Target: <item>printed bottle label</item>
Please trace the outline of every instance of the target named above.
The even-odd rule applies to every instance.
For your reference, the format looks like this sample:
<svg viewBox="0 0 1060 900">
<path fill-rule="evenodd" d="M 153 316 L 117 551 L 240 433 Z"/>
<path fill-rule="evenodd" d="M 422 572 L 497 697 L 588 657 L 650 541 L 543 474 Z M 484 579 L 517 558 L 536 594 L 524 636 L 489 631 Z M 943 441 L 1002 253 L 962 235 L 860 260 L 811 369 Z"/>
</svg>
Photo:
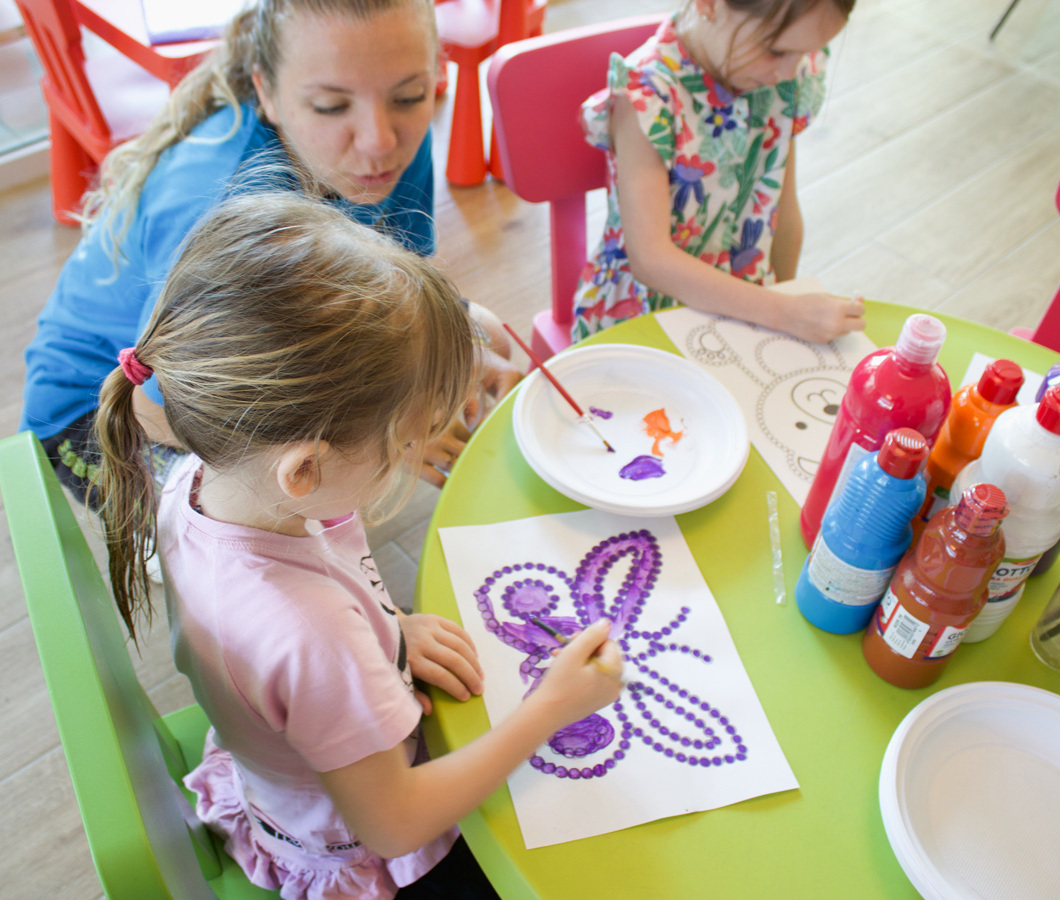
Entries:
<svg viewBox="0 0 1060 900">
<path fill-rule="evenodd" d="M 994 603 L 1008 600 L 1015 596 L 1043 554 L 1039 554 L 1030 558 L 1016 559 L 1005 558 L 998 566 L 990 580 L 988 591 L 988 602 Z"/>
<path fill-rule="evenodd" d="M 964 638 L 967 627 L 958 628 L 951 626 L 946 626 L 939 633 L 934 643 L 925 654 L 925 658 L 934 659 L 944 657 L 953 653 Z"/>
<path fill-rule="evenodd" d="M 892 590 L 888 589 L 883 598 L 877 614 L 877 624 L 884 641 L 897 653 L 909 659 L 913 658 L 923 639 L 930 629 L 929 625 L 921 621 L 906 610 L 900 603 Z"/>
<path fill-rule="evenodd" d="M 832 504 L 840 495 L 850 475 L 853 468 L 865 455 L 876 451 L 862 447 L 854 440 L 849 448 L 835 483 L 826 508 Z"/>
<path fill-rule="evenodd" d="M 878 570 L 860 568 L 847 563 L 837 557 L 819 532 L 810 556 L 807 573 L 810 583 L 827 598 L 847 606 L 865 606 L 876 602 L 886 589 L 898 564 Z"/>
</svg>

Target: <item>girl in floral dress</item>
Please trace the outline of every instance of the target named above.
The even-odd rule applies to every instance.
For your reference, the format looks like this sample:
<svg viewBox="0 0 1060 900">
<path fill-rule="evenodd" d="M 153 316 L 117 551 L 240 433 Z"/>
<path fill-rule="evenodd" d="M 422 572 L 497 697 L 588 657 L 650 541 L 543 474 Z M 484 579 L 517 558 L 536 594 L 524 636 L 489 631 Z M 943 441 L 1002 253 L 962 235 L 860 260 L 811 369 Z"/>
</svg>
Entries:
<svg viewBox="0 0 1060 900">
<path fill-rule="evenodd" d="M 844 26 L 856 0 L 687 0 L 683 8 L 662 23 L 656 34 L 627 58 L 612 56 L 607 88 L 585 101 L 582 118 L 590 143 L 606 151 L 609 169 L 608 211 L 603 239 L 585 267 L 575 297 L 574 341 L 620 321 L 679 303 L 713 313 L 730 315 L 819 343 L 864 327 L 863 302 L 816 292 L 789 296 L 764 289 L 767 284 L 795 277 L 802 239 L 802 222 L 795 189 L 794 138 L 822 107 L 826 46 Z"/>
</svg>

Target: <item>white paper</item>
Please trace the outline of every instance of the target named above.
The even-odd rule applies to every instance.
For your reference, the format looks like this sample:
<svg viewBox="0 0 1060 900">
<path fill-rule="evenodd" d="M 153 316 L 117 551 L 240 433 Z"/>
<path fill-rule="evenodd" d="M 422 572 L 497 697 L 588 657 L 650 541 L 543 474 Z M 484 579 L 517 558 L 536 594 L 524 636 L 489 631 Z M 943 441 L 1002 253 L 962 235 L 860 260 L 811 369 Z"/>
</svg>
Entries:
<svg viewBox="0 0 1060 900">
<path fill-rule="evenodd" d="M 152 43 L 162 43 L 206 39 L 219 36 L 227 23 L 246 4 L 248 0 L 141 0 L 147 32 Z"/>
<path fill-rule="evenodd" d="M 545 745 L 537 750 L 540 763 L 598 771 L 591 778 L 560 778 L 524 762 L 507 780 L 526 846 L 534 848 L 601 834 L 661 818 L 720 807 L 753 797 L 798 787 L 738 655 L 723 618 L 673 518 L 647 520 L 588 510 L 490 525 L 441 528 L 439 533 L 463 623 L 475 642 L 485 674 L 484 702 L 494 724 L 515 710 L 539 676 L 521 670 L 546 669 L 554 642 L 525 618 L 532 614 L 567 632 L 576 632 L 603 614 L 614 621 L 612 638 L 626 641 L 624 679 L 629 682 L 616 707 L 604 708 L 592 722 L 596 736 L 586 739 L 562 731 L 560 739 L 592 751 L 572 760 Z M 618 554 L 612 535 L 638 546 L 609 565 L 601 589 L 593 588 L 585 566 Z M 626 595 L 626 608 L 617 598 L 638 560 L 647 566 Z M 602 595 L 576 609 L 572 596 L 586 591 Z M 504 641 L 503 635 L 527 638 L 521 649 Z M 691 757 L 711 759 L 711 765 L 690 764 Z M 638 693 L 648 715 L 635 708 Z M 666 710 L 664 700 L 671 700 L 677 709 Z M 624 738 L 630 745 L 618 760 Z M 717 745 L 696 749 L 696 741 Z M 654 583 L 647 583 L 655 562 Z"/>
<path fill-rule="evenodd" d="M 863 358 L 878 348 L 861 332 L 848 334 L 825 344 L 812 344 L 784 334 L 739 320 L 683 308 L 657 313 L 656 320 L 683 356 L 699 363 L 728 389 L 744 412 L 751 443 L 800 506 L 804 503 L 830 435 L 852 371 Z"/>
<path fill-rule="evenodd" d="M 960 387 L 973 383 L 977 383 L 988 365 L 998 358 L 989 356 L 976 352 L 973 356 L 961 380 L 956 383 L 950 382 L 954 392 Z M 1017 396 L 1017 402 L 1021 404 L 1035 404 L 1035 397 L 1045 375 L 1021 367 L 1024 377 L 1024 382 Z"/>
</svg>

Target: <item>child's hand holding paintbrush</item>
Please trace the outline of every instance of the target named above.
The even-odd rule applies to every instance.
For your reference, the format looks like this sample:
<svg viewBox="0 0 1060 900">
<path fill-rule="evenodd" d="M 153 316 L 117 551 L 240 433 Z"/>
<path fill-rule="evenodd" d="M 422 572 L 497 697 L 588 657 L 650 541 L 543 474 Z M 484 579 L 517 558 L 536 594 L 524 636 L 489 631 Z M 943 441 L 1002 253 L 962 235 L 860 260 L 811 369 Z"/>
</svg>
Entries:
<svg viewBox="0 0 1060 900">
<path fill-rule="evenodd" d="M 623 659 L 617 644 L 609 639 L 611 622 L 600 619 L 574 636 L 555 637 L 558 642 L 567 641 L 566 645 L 554 650 L 554 658 L 544 675 L 523 702 L 524 707 L 528 706 L 537 711 L 531 716 L 541 722 L 546 732 L 551 734 L 563 727 L 615 702 L 620 695 L 624 685 L 621 679 Z M 528 617 L 530 621 L 547 632 L 548 628 Z"/>
<path fill-rule="evenodd" d="M 603 673 L 617 678 L 621 681 L 624 660 L 616 644 L 609 640 L 599 646 L 589 659 L 590 663 Z M 546 633 L 559 643 L 564 648 L 571 643 L 572 638 L 556 629 L 535 616 L 529 616 L 529 621 Z M 604 649 L 609 647 L 615 651 L 615 656 L 605 660 Z M 599 621 L 606 621 L 609 629 L 611 624 L 608 620 L 600 620 L 589 627 L 599 627 Z"/>
</svg>

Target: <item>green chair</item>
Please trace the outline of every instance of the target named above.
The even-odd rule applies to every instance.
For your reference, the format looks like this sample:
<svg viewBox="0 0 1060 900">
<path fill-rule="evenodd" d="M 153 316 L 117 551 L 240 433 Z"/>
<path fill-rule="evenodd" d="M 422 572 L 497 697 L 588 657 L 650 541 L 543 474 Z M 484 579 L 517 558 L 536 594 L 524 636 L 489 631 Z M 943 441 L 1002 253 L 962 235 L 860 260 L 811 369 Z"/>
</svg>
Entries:
<svg viewBox="0 0 1060 900">
<path fill-rule="evenodd" d="M 161 718 L 137 680 L 113 601 L 60 484 L 35 435 L 23 433 L 0 441 L 0 488 L 35 639 L 93 859 L 106 897 L 116 900 L 154 900 L 158 898 L 222 898 L 226 900 L 262 900 L 279 896 L 251 885 L 217 840 L 196 818 L 180 780 L 201 757 L 208 720 L 196 705 Z"/>
</svg>

